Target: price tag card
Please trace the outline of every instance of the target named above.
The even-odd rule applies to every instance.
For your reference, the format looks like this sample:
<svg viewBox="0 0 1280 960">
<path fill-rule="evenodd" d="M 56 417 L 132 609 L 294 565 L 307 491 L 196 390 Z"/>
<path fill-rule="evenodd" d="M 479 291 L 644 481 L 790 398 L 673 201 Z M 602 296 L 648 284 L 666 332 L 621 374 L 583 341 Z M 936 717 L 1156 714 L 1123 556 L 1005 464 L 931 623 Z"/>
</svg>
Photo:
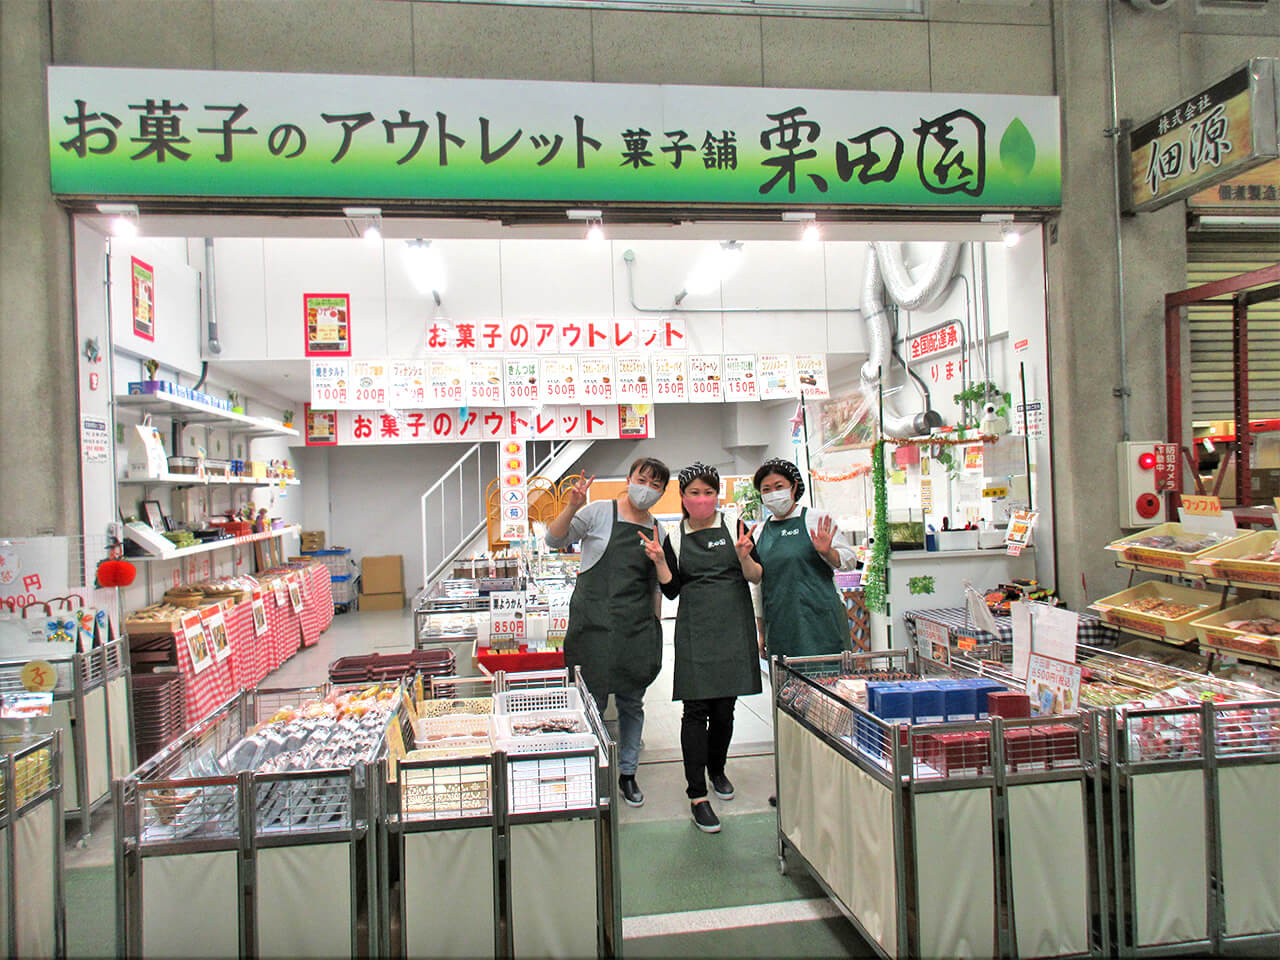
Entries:
<svg viewBox="0 0 1280 960">
<path fill-rule="evenodd" d="M 356 409 L 384 409 L 388 407 L 389 384 L 389 371 L 387 362 L 382 360 L 353 360 L 351 364 L 352 406 Z"/>
<path fill-rule="evenodd" d="M 292 576 L 288 577 L 288 595 L 291 606 L 295 614 L 299 614 L 303 611 L 304 607 L 300 580 Z"/>
<path fill-rule="evenodd" d="M 562 356 L 549 356 L 541 359 L 541 385 L 544 402 L 565 403 L 576 403 L 578 399 L 579 364 L 576 357 Z"/>
<path fill-rule="evenodd" d="M 722 401 L 721 383 L 722 357 L 718 355 L 690 355 L 689 360 L 689 402 L 718 402 Z"/>
<path fill-rule="evenodd" d="M 272 581 L 272 587 L 273 593 L 277 607 L 284 607 L 289 603 L 288 588 L 283 578 L 278 578 Z"/>
<path fill-rule="evenodd" d="M 758 356 L 758 374 L 760 399 L 764 400 L 785 399 L 797 397 L 798 393 L 793 356 L 789 354 L 768 354 Z"/>
<path fill-rule="evenodd" d="M 596 404 L 614 402 L 615 397 L 614 384 L 615 371 L 613 358 L 606 356 L 582 356 L 580 360 L 580 372 L 581 378 L 579 393 L 579 402 Z"/>
<path fill-rule="evenodd" d="M 1032 703 L 1033 715 L 1045 716 L 1077 713 L 1079 708 L 1079 690 L 1082 677 L 1082 666 L 1042 655 L 1033 652 L 1030 656 L 1026 692 Z"/>
<path fill-rule="evenodd" d="M 527 595 L 525 591 L 498 591 L 490 594 L 490 622 L 489 639 L 491 648 L 515 648 L 526 640 L 526 609 Z"/>
<path fill-rule="evenodd" d="M 269 628 L 266 615 L 266 608 L 264 599 L 261 596 L 255 595 L 252 601 L 252 611 L 255 635 L 261 636 L 267 633 Z"/>
<path fill-rule="evenodd" d="M 1023 550 L 1031 541 L 1032 533 L 1038 514 L 1037 512 L 1018 511 L 1013 514 L 1008 525 L 1005 539 L 1008 555 L 1019 556 Z"/>
<path fill-rule="evenodd" d="M 616 358 L 616 373 L 617 383 L 616 398 L 618 403 L 650 403 L 653 398 L 648 357 L 641 355 L 621 355 Z"/>
<path fill-rule="evenodd" d="M 450 407 L 460 407 L 466 404 L 468 395 L 469 367 L 466 359 L 456 356 L 430 358 L 428 367 L 429 397 L 432 404 Z"/>
<path fill-rule="evenodd" d="M 756 372 L 756 356 L 751 354 L 743 355 L 727 355 L 723 358 L 724 366 L 723 392 L 725 401 L 747 401 L 760 399 Z"/>
<path fill-rule="evenodd" d="M 570 601 L 572 595 L 571 591 L 553 591 L 549 598 L 549 615 L 546 648 L 553 650 L 562 650 L 568 625 Z"/>
<path fill-rule="evenodd" d="M 688 367 L 686 355 L 681 354 L 657 354 L 652 357 L 653 397 L 654 402 L 686 402 L 688 398 Z"/>
<path fill-rule="evenodd" d="M 428 395 L 428 365 L 426 360 L 397 360 L 390 363 L 390 383 L 389 388 L 390 406 L 395 410 L 422 409 L 430 406 L 430 399 Z"/>
<path fill-rule="evenodd" d="M 1203 496 L 1182 494 L 1180 498 L 1180 505 L 1183 512 L 1189 516 L 1222 516 L 1222 510 L 1220 498 L 1215 496 Z"/>
<path fill-rule="evenodd" d="M 322 410 L 331 410 L 349 407 L 351 374 L 349 359 L 335 359 L 311 360 L 311 405 Z"/>
<path fill-rule="evenodd" d="M 201 628 L 204 634 L 205 641 L 216 660 L 220 662 L 230 655 L 230 647 L 223 614 L 220 608 L 213 608 L 201 614 Z"/>
<path fill-rule="evenodd" d="M 502 406 L 504 402 L 502 370 L 502 362 L 500 358 L 477 357 L 468 359 L 469 380 L 466 401 L 467 405 Z"/>
<path fill-rule="evenodd" d="M 203 628 L 202 619 L 200 613 L 194 613 L 182 618 L 181 625 L 182 641 L 185 645 L 189 655 L 194 673 L 198 675 L 214 663 L 213 652 L 206 638 Z"/>
<path fill-rule="evenodd" d="M 534 357 L 508 358 L 504 361 L 504 374 L 506 402 L 511 405 L 520 404 L 541 404 L 543 400 L 540 389 L 539 370 L 539 361 L 535 356 Z"/>
<path fill-rule="evenodd" d="M 795 356 L 796 371 L 801 393 L 805 398 L 820 399 L 830 397 L 828 381 L 826 358 L 825 354 L 803 354 Z"/>
</svg>

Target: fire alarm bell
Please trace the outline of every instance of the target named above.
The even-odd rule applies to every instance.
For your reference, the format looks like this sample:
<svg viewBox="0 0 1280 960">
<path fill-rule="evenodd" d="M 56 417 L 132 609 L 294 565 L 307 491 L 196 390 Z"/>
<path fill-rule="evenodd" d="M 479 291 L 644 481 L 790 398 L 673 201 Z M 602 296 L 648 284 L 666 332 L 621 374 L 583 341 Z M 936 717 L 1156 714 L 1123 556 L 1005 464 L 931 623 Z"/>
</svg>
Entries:
<svg viewBox="0 0 1280 960">
<path fill-rule="evenodd" d="M 1149 442 L 1122 442 L 1118 446 L 1119 498 L 1119 524 L 1125 528 L 1150 526 L 1160 522 L 1164 509 L 1164 493 L 1179 490 L 1178 459 L 1178 448 L 1176 444 Z"/>
</svg>

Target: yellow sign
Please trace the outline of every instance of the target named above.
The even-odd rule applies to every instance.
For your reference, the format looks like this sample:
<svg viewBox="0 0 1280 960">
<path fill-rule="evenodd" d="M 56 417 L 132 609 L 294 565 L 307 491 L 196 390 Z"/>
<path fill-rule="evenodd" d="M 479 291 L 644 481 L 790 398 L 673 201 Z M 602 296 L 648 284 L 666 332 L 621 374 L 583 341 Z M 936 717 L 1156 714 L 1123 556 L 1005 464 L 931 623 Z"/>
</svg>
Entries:
<svg viewBox="0 0 1280 960">
<path fill-rule="evenodd" d="M 1183 494 L 1181 498 L 1181 506 L 1187 516 L 1221 516 L 1222 512 L 1220 499 L 1215 496 L 1197 496 Z"/>
<path fill-rule="evenodd" d="M 982 493 L 983 498 L 999 499 L 1008 497 L 1008 486 L 994 486 L 985 488 Z"/>
<path fill-rule="evenodd" d="M 33 660 L 26 663 L 21 672 L 20 677 L 23 688 L 29 692 L 48 692 L 55 689 L 57 682 L 57 676 L 55 668 L 47 662 L 42 660 Z"/>
</svg>

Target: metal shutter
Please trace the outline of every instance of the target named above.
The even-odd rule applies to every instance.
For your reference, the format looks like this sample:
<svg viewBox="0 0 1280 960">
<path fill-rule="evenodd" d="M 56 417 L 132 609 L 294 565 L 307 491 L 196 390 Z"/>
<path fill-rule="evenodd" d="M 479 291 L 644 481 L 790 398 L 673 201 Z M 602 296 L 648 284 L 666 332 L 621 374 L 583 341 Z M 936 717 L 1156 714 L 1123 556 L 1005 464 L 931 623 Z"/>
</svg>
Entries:
<svg viewBox="0 0 1280 960">
<path fill-rule="evenodd" d="M 1193 421 L 1197 422 L 1234 419 L 1232 375 L 1232 312 L 1230 298 L 1186 308 L 1190 331 L 1191 400 Z M 1280 417 L 1280 301 L 1270 301 L 1249 307 L 1249 398 L 1251 419 Z M 1271 239 L 1208 237 L 1188 235 L 1188 286 L 1195 286 L 1269 266 L 1280 261 L 1280 243 Z"/>
</svg>

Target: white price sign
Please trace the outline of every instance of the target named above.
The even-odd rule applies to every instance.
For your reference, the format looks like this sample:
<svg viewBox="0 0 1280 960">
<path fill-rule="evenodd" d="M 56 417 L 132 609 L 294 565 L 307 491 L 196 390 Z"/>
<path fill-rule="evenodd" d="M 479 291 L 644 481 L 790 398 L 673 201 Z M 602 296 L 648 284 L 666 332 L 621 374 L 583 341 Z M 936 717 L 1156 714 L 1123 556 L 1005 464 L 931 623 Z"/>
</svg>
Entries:
<svg viewBox="0 0 1280 960">
<path fill-rule="evenodd" d="M 796 397 L 798 392 L 795 377 L 793 356 L 787 354 L 771 354 L 758 356 L 758 377 L 761 400 L 786 399 Z"/>
<path fill-rule="evenodd" d="M 685 355 L 656 355 L 652 357 L 653 399 L 659 402 L 686 402 L 688 395 L 687 372 L 687 360 Z"/>
<path fill-rule="evenodd" d="M 311 406 L 324 411 L 349 407 L 351 374 L 350 361 L 346 359 L 311 360 Z"/>
<path fill-rule="evenodd" d="M 576 357 L 567 357 L 555 356 L 543 358 L 541 362 L 541 385 L 545 402 L 564 403 L 577 403 L 578 395 L 579 365 Z"/>
<path fill-rule="evenodd" d="M 689 359 L 689 402 L 720 402 L 722 398 L 721 383 L 722 357 L 718 355 L 691 355 Z"/>
<path fill-rule="evenodd" d="M 648 358 L 642 355 L 625 355 L 616 357 L 616 369 L 617 385 L 616 398 L 618 403 L 649 403 L 652 399 L 652 386 L 649 379 L 650 375 Z"/>
<path fill-rule="evenodd" d="M 526 601 L 527 596 L 525 591 L 498 591 L 490 594 L 490 629 L 489 633 L 490 645 L 494 646 L 494 641 L 510 641 L 523 642 L 526 638 Z"/>
<path fill-rule="evenodd" d="M 469 362 L 469 379 L 467 399 L 468 405 L 502 406 L 504 401 L 503 395 L 502 363 L 500 359 L 481 358 L 471 358 Z"/>
<path fill-rule="evenodd" d="M 569 620 L 571 592 L 557 591 L 552 593 L 549 599 L 549 610 L 548 629 L 546 645 L 548 649 L 559 650 L 563 649 L 564 642 Z"/>
<path fill-rule="evenodd" d="M 507 404 L 538 404 L 542 402 L 539 379 L 539 364 L 536 357 L 517 359 L 507 358 L 504 370 L 506 400 Z"/>
<path fill-rule="evenodd" d="M 467 361 L 459 357 L 443 357 L 429 359 L 429 378 L 430 392 L 434 405 L 462 407 L 466 402 L 468 394 L 469 372 Z"/>
<path fill-rule="evenodd" d="M 805 354 L 795 356 L 796 371 L 802 396 L 811 399 L 821 399 L 830 397 L 825 354 Z"/>
<path fill-rule="evenodd" d="M 388 362 L 381 360 L 372 361 L 366 360 L 353 360 L 351 364 L 352 406 L 358 409 L 385 409 L 388 405 L 389 379 Z"/>
<path fill-rule="evenodd" d="M 580 357 L 581 381 L 579 387 L 579 398 L 581 402 L 592 403 L 611 403 L 615 401 L 614 386 L 614 360 L 610 357 Z"/>
<path fill-rule="evenodd" d="M 389 389 L 390 405 L 393 409 L 400 410 L 425 408 L 429 406 L 427 360 L 397 360 L 390 363 L 390 385 Z"/>
<path fill-rule="evenodd" d="M 726 355 L 724 359 L 724 400 L 729 401 L 759 400 L 758 385 L 756 375 L 756 355 Z"/>
</svg>

